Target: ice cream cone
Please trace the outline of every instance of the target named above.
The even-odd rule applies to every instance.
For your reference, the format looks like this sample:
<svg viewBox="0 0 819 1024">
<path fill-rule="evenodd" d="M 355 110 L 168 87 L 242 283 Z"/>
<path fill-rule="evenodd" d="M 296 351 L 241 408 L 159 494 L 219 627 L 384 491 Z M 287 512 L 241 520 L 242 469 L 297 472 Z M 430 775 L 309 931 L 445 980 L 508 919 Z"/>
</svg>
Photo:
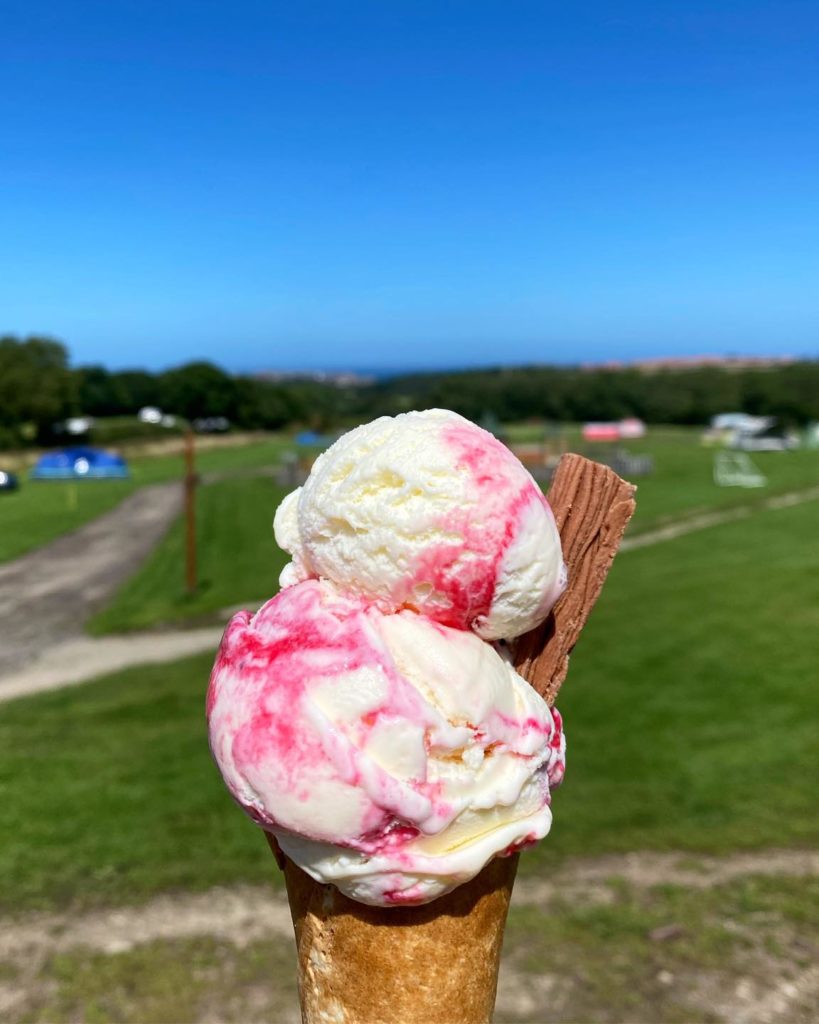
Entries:
<svg viewBox="0 0 819 1024">
<path fill-rule="evenodd" d="M 284 872 L 297 943 L 299 993 L 304 1024 L 488 1024 L 493 1016 L 502 941 L 519 856 L 493 858 L 476 877 L 428 904 L 417 907 L 375 907 L 347 899 L 335 886 L 316 882 L 281 853 L 273 836 L 267 838 Z M 564 456 L 549 495 L 561 533 L 569 574 L 570 586 L 544 624 L 517 642 L 516 659 L 517 670 L 552 704 L 567 671 L 568 658 L 599 592 L 634 506 L 633 488 L 605 467 L 573 455 Z"/>
<path fill-rule="evenodd" d="M 303 1024 L 489 1024 L 495 1004 L 501 945 L 518 859 L 514 856 L 493 859 L 475 878 L 429 904 L 413 907 L 373 907 L 346 898 L 335 886 L 318 883 L 285 857 L 284 870 L 297 947 L 299 990 Z"/>
<path fill-rule="evenodd" d="M 297 944 L 299 994 L 304 1024 L 489 1024 L 494 1010 L 501 948 L 517 865 L 518 856 L 495 856 L 476 876 L 423 906 L 371 905 L 352 900 L 333 885 L 318 882 L 282 854 L 273 835 L 266 835 L 284 873 Z M 569 657 L 598 595 L 634 506 L 632 487 L 603 466 L 571 454 L 562 459 L 548 494 L 568 571 L 568 587 L 543 622 L 510 644 L 516 671 L 551 705 L 567 672 Z M 218 702 L 221 686 L 232 684 L 230 626 L 209 698 Z M 229 771 L 236 769 L 223 750 L 233 750 L 234 734 L 217 714 L 210 724 Z M 310 598 L 320 584 L 307 579 L 284 593 Z M 560 717 L 548 720 L 560 745 Z M 246 628 L 249 617 L 234 619 L 238 635 Z M 218 737 L 232 741 L 223 749 Z M 300 830 L 291 824 L 288 830 L 297 836 Z M 239 669 L 245 669 L 238 646 Z"/>
</svg>

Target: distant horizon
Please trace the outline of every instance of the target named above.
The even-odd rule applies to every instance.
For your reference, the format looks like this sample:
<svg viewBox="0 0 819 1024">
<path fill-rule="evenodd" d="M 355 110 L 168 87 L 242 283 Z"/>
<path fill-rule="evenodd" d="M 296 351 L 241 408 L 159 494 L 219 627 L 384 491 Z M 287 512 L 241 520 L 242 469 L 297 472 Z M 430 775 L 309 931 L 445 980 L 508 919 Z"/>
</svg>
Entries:
<svg viewBox="0 0 819 1024">
<path fill-rule="evenodd" d="M 601 359 L 500 359 L 469 363 L 415 363 L 394 364 L 386 363 L 363 365 L 341 363 L 309 365 L 305 363 L 288 365 L 272 364 L 243 367 L 231 366 L 225 361 L 207 356 L 193 356 L 157 366 L 145 366 L 133 362 L 113 365 L 104 360 L 89 362 L 70 358 L 70 366 L 75 369 L 88 366 L 102 366 L 110 373 L 137 371 L 159 374 L 190 363 L 207 362 L 234 376 L 280 375 L 284 378 L 325 375 L 332 377 L 347 375 L 383 379 L 416 374 L 441 374 L 532 367 L 548 367 L 590 369 L 621 369 L 636 368 L 654 363 L 674 363 L 684 365 L 734 364 L 738 363 L 782 365 L 797 362 L 811 362 L 819 359 L 819 353 L 796 353 L 746 352 L 736 350 L 723 352 L 698 352 L 690 354 L 655 354 L 626 359 L 605 358 Z"/>
<path fill-rule="evenodd" d="M 235 340 L 229 347 L 233 352 L 231 359 L 222 355 L 221 346 L 193 342 L 183 345 L 164 343 L 155 338 L 136 344 L 124 340 L 100 345 L 81 340 L 75 344 L 65 332 L 34 328 L 23 329 L 0 326 L 0 336 L 49 338 L 66 346 L 71 367 L 100 365 L 113 372 L 138 368 L 156 373 L 191 362 L 209 362 L 237 375 L 270 372 L 290 373 L 300 371 L 337 373 L 350 372 L 394 376 L 404 373 L 435 372 L 488 368 L 495 366 L 563 366 L 617 363 L 627 365 L 652 360 L 747 359 L 811 361 L 819 358 L 819 325 L 810 343 L 772 342 L 762 337 L 740 342 L 706 344 L 696 339 L 652 342 L 642 339 L 623 342 L 602 340 L 551 339 L 542 343 L 518 339 L 491 339 L 485 336 L 473 345 L 463 337 L 407 343 L 400 339 L 323 342 L 314 345 L 306 339 L 251 342 L 249 347 L 267 354 L 250 357 L 235 354 L 249 346 Z M 417 358 L 373 359 L 373 353 L 418 350 Z M 351 354 L 345 361 L 337 353 L 349 350 Z M 167 358 L 168 351 L 179 350 L 173 358 Z"/>
</svg>

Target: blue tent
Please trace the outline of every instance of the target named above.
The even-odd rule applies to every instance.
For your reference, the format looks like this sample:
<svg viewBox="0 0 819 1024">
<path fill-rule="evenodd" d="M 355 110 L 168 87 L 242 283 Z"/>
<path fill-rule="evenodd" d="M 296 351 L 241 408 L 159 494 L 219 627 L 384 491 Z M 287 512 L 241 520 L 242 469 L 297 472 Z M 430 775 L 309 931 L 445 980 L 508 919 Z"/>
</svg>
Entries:
<svg viewBox="0 0 819 1024">
<path fill-rule="evenodd" d="M 319 446 L 325 447 L 328 446 L 335 440 L 334 436 L 319 433 L 311 430 L 300 432 L 295 438 L 296 445 L 312 447 Z"/>
<path fill-rule="evenodd" d="M 122 456 L 83 445 L 58 451 L 45 453 L 40 457 L 30 473 L 30 479 L 35 480 L 64 479 L 98 479 L 127 478 L 130 474 Z"/>
</svg>

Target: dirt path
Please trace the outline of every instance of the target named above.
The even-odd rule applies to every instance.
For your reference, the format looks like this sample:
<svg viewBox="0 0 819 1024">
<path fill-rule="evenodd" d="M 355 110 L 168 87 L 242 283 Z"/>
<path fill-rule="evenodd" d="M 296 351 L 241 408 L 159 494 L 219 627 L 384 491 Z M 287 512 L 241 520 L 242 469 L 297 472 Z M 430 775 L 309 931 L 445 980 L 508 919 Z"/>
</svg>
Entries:
<svg viewBox="0 0 819 1024">
<path fill-rule="evenodd" d="M 204 1005 L 195 1003 L 188 1019 L 204 1023 L 228 1020 L 271 1020 L 297 1024 L 299 1016 L 293 979 L 293 928 L 285 895 L 265 887 L 238 886 L 201 893 L 159 896 L 140 906 L 104 909 L 78 914 L 29 914 L 0 920 L 0 1018 L 49 1020 L 48 1006 L 72 1007 L 69 1019 L 83 1019 L 91 1008 L 105 1020 L 117 1019 L 112 1008 L 128 1008 L 127 1020 L 149 1020 L 154 1006 L 141 961 L 161 969 L 160 959 L 185 958 L 186 967 L 173 984 L 190 986 L 201 980 L 203 967 L 190 964 L 192 941 L 220 942 L 221 961 L 210 966 L 216 980 Z M 812 1024 L 819 988 L 819 971 L 801 939 L 782 932 L 776 915 L 767 910 L 754 918 L 748 935 L 733 921 L 722 922 L 738 935 L 735 951 L 716 962 L 683 956 L 670 960 L 666 937 L 647 935 L 651 949 L 647 976 L 636 972 L 628 977 L 643 986 L 636 993 L 629 987 L 632 1011 L 628 1016 L 593 1014 L 595 1020 L 654 1020 L 651 1009 L 664 1005 L 656 986 L 672 994 L 678 1021 L 681 1007 L 704 1019 L 743 1024 Z M 819 851 L 773 850 L 722 857 L 696 857 L 678 854 L 637 853 L 574 861 L 554 872 L 549 881 L 521 879 L 515 887 L 514 903 L 550 913 L 563 900 L 589 909 L 621 899 L 623 884 L 639 891 L 662 885 L 689 886 L 702 891 L 742 877 L 819 877 Z M 586 972 L 594 969 L 594 954 L 575 944 L 580 959 L 570 969 L 547 958 L 538 971 L 525 961 L 529 941 L 517 926 L 507 938 L 498 996 L 499 1021 L 543 1021 L 546 1006 L 552 1019 L 566 1019 L 566 1012 L 587 987 Z M 66 1004 L 49 1004 L 48 999 L 69 983 L 59 968 L 61 958 L 88 976 L 101 971 L 98 985 L 68 993 Z M 246 966 L 261 955 L 265 960 L 261 979 L 231 973 L 229 966 Z M 765 943 L 787 943 L 774 956 Z M 106 1011 L 112 985 L 118 1000 Z M 122 987 L 132 989 L 123 1005 Z M 763 943 L 764 955 L 752 948 Z"/>
<path fill-rule="evenodd" d="M 33 914 L 20 918 L 0 918 L 0 961 L 40 955 L 81 947 L 108 953 L 122 952 L 159 939 L 181 939 L 203 934 L 225 939 L 240 947 L 269 935 L 292 936 L 292 926 L 285 894 L 266 887 L 239 886 L 232 888 L 217 888 L 204 893 L 159 896 L 141 906 L 106 909 L 81 915 L 59 914 Z M 546 880 L 519 878 L 514 890 L 515 905 L 535 905 L 545 909 L 554 898 L 580 900 L 590 904 L 608 903 L 615 898 L 610 883 L 615 878 L 641 889 L 665 884 L 704 889 L 749 875 L 819 876 L 819 851 L 773 850 L 719 857 L 639 852 L 573 861 Z"/>
<path fill-rule="evenodd" d="M 0 634 L 4 638 L 0 650 L 0 678 L 30 661 L 43 649 L 82 635 L 83 623 L 136 568 L 163 535 L 181 508 L 181 488 L 178 482 L 143 487 L 125 499 L 114 509 L 79 529 L 0 567 Z"/>
<path fill-rule="evenodd" d="M 180 631 L 139 633 L 139 634 L 94 638 L 84 636 L 62 642 L 49 648 L 23 669 L 0 678 L 0 703 L 20 697 L 83 683 L 95 678 L 141 664 L 165 663 L 206 651 L 216 652 L 224 627 L 218 626 Z"/>
</svg>

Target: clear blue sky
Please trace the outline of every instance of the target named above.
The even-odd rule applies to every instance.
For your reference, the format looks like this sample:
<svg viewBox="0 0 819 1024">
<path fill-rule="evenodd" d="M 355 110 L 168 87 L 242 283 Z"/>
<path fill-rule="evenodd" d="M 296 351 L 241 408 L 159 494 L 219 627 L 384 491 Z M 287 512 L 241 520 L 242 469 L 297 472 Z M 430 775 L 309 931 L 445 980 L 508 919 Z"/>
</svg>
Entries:
<svg viewBox="0 0 819 1024">
<path fill-rule="evenodd" d="M 229 369 L 292 367 L 405 367 L 595 359 L 710 352 L 819 354 L 819 7 L 814 0 L 629 2 L 402 2 L 232 2 L 15 0 L 3 4 L 0 38 L 0 332 L 51 334 L 67 342 L 74 362 L 157 368 L 196 358 L 211 358 Z"/>
</svg>

